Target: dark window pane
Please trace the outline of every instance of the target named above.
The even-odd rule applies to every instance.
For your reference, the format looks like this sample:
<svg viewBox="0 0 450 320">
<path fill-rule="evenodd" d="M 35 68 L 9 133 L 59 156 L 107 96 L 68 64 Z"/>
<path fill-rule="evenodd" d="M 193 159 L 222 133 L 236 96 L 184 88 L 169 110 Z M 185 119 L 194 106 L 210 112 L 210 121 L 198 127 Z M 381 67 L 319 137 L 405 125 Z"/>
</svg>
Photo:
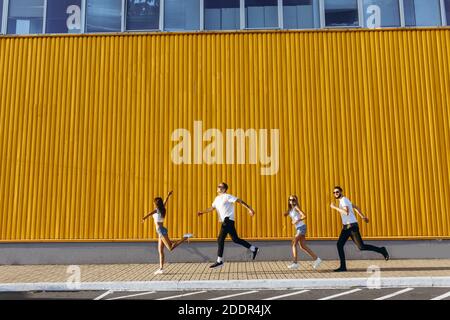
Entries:
<svg viewBox="0 0 450 320">
<path fill-rule="evenodd" d="M 447 25 L 450 26 L 450 0 L 445 0 L 445 5 L 446 15 L 447 21 Z"/>
<path fill-rule="evenodd" d="M 81 0 L 47 0 L 46 31 L 46 33 L 81 33 Z"/>
<path fill-rule="evenodd" d="M 86 25 L 86 32 L 117 32 L 121 31 L 121 24 L 122 0 L 87 0 Z"/>
<path fill-rule="evenodd" d="M 437 26 L 441 25 L 441 21 L 440 0 L 404 0 L 405 14 L 405 22 L 406 26 Z"/>
<path fill-rule="evenodd" d="M 1 32 L 2 26 L 3 10 L 3 0 L 0 0 L 0 34 Z"/>
<path fill-rule="evenodd" d="M 9 4 L 7 30 L 7 34 L 37 34 L 42 33 L 43 26 L 44 4 L 44 0 L 11 0 Z"/>
<path fill-rule="evenodd" d="M 240 28 L 240 14 L 239 10 L 240 6 L 240 0 L 204 0 L 204 16 L 205 14 L 204 22 L 206 30 L 235 30 Z"/>
<path fill-rule="evenodd" d="M 358 13 L 358 9 L 357 0 L 325 0 L 325 18 L 326 26 L 359 26 Z"/>
<path fill-rule="evenodd" d="M 127 0 L 127 30 L 152 30 L 159 29 L 160 0 Z"/>
<path fill-rule="evenodd" d="M 285 29 L 300 29 L 319 28 L 320 24 L 319 1 L 315 0 L 283 0 L 283 23 Z"/>
<path fill-rule="evenodd" d="M 364 0 L 364 27 L 374 28 L 385 27 L 400 27 L 400 19 L 399 0 Z"/>
<path fill-rule="evenodd" d="M 246 0 L 245 4 L 246 24 L 247 28 L 278 28 L 278 15 L 277 0 Z"/>
<path fill-rule="evenodd" d="M 185 0 L 181 1 L 177 0 L 165 0 L 165 20 L 164 18 L 165 29 L 175 31 L 180 30 L 200 30 L 200 5 L 199 0 Z"/>
</svg>

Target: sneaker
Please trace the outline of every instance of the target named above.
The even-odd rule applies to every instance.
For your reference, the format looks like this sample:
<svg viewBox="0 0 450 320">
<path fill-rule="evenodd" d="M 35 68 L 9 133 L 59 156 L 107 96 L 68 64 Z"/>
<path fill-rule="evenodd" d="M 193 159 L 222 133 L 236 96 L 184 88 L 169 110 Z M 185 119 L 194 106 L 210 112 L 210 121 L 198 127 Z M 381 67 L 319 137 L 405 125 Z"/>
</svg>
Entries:
<svg viewBox="0 0 450 320">
<path fill-rule="evenodd" d="M 155 271 L 154 274 L 157 275 L 165 273 L 164 272 L 164 270 L 163 269 L 159 269 Z"/>
<path fill-rule="evenodd" d="M 259 248 L 257 247 L 255 247 L 255 251 L 252 252 L 252 258 L 254 261 L 257 254 L 258 254 Z"/>
<path fill-rule="evenodd" d="M 382 253 L 386 261 L 388 261 L 390 258 L 389 254 L 386 248 L 387 247 L 383 247 L 381 248 L 383 251 L 383 253 Z"/>
<path fill-rule="evenodd" d="M 348 270 L 345 268 L 341 268 L 341 267 L 332 271 L 337 272 L 345 272 Z"/>
<path fill-rule="evenodd" d="M 189 233 L 187 233 L 183 235 L 183 238 L 189 239 L 193 237 L 193 234 Z"/>
<path fill-rule="evenodd" d="M 319 257 L 314 261 L 313 265 L 313 269 L 314 269 L 316 270 L 319 266 L 321 263 L 322 261 Z"/>
<path fill-rule="evenodd" d="M 211 264 L 209 268 L 212 269 L 219 268 L 223 267 L 224 263 L 222 262 L 215 262 L 212 266 Z"/>
<path fill-rule="evenodd" d="M 287 267 L 292 270 L 300 268 L 298 267 L 300 266 L 296 263 L 293 263 Z"/>
</svg>

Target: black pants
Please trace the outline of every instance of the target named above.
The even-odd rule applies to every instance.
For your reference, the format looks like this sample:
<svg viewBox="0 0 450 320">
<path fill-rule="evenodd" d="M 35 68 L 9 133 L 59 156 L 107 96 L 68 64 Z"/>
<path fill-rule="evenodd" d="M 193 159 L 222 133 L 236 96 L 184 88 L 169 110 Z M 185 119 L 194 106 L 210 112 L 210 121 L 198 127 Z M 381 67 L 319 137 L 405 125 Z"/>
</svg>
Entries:
<svg viewBox="0 0 450 320">
<path fill-rule="evenodd" d="M 362 239 L 360 233 L 359 228 L 357 223 L 354 223 L 348 229 L 345 225 L 342 230 L 339 238 L 337 243 L 337 247 L 340 260 L 340 268 L 346 268 L 345 254 L 344 250 L 344 246 L 347 241 L 350 236 L 356 245 L 361 251 L 373 251 L 378 253 L 383 254 L 383 249 L 372 245 L 365 244 Z"/>
<path fill-rule="evenodd" d="M 223 257 L 224 245 L 225 240 L 228 234 L 230 234 L 232 241 L 245 247 L 249 249 L 252 246 L 248 242 L 238 237 L 237 232 L 235 228 L 235 224 L 233 220 L 226 218 L 224 222 L 222 224 L 220 232 L 217 240 L 218 244 L 218 257 Z"/>
</svg>

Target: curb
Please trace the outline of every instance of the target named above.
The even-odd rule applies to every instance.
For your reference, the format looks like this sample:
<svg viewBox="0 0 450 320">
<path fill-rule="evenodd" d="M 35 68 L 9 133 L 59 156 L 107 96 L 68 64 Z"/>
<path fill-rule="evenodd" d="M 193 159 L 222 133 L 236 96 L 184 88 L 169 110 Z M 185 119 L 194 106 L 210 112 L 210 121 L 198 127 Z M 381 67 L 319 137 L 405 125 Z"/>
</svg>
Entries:
<svg viewBox="0 0 450 320">
<path fill-rule="evenodd" d="M 404 287 L 450 287 L 450 277 L 393 277 L 391 278 L 383 278 L 377 283 L 371 278 L 348 278 L 310 279 L 280 279 L 249 280 L 187 281 L 142 281 L 120 282 L 83 282 L 78 285 L 74 283 L 57 282 L 53 283 L 20 283 L 0 284 L 0 292 L 48 291 L 101 291 L 105 290 L 120 291 L 171 291 L 194 290 L 262 290 L 269 289 L 273 290 L 302 289 L 335 289 L 355 287 L 362 287 L 375 288 Z"/>
</svg>

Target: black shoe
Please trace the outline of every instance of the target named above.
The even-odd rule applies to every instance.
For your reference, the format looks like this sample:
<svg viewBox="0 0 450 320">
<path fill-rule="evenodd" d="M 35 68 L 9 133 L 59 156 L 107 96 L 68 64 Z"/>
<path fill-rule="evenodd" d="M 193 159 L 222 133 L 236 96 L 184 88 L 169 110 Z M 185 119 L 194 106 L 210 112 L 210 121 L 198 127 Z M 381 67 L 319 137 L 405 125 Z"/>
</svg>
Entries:
<svg viewBox="0 0 450 320">
<path fill-rule="evenodd" d="M 390 258 L 389 254 L 386 248 L 384 247 L 380 248 L 383 250 L 383 255 L 386 261 L 388 261 Z"/>
<path fill-rule="evenodd" d="M 344 268 L 341 267 L 332 271 L 337 272 L 346 272 L 347 270 L 348 269 Z"/>
<path fill-rule="evenodd" d="M 255 251 L 252 252 L 252 258 L 254 261 L 257 254 L 258 254 L 259 248 L 257 247 L 255 247 Z"/>
<path fill-rule="evenodd" d="M 219 268 L 223 267 L 224 263 L 222 262 L 215 262 L 212 266 L 211 264 L 209 268 L 212 269 Z"/>
</svg>

